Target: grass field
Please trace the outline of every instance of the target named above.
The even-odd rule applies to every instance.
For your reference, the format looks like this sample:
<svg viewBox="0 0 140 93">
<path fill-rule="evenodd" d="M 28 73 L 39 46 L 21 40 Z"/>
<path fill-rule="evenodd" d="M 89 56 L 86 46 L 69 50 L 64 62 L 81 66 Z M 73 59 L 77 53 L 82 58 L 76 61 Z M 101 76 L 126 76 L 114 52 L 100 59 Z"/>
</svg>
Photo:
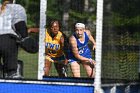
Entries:
<svg viewBox="0 0 140 93">
<path fill-rule="evenodd" d="M 31 54 L 26 52 L 21 49 L 19 49 L 19 57 L 18 55 L 19 60 L 22 60 L 24 64 L 24 72 L 23 70 L 24 74 L 24 78 L 27 79 L 25 78 L 30 79 L 37 79 L 38 65 L 38 53 L 34 54 Z M 53 64 L 50 72 L 51 77 L 52 76 L 57 76 L 57 73 L 54 67 L 54 66 Z M 82 77 L 86 77 L 86 75 L 85 71 L 81 65 L 81 75 Z M 71 77 L 72 77 L 71 71 L 69 65 L 68 66 L 68 76 Z"/>
<path fill-rule="evenodd" d="M 26 52 L 21 49 L 19 51 L 19 58 L 18 56 L 19 60 L 22 60 L 24 64 L 24 78 L 33 79 L 37 79 L 37 75 L 38 65 L 38 53 L 34 54 L 30 54 Z"/>
<path fill-rule="evenodd" d="M 119 78 L 124 79 L 132 79 L 132 80 L 138 77 L 137 70 L 137 62 L 136 64 L 138 57 L 139 56 L 133 56 L 138 54 L 134 53 L 127 53 L 128 58 L 125 58 L 125 56 L 115 56 L 115 58 L 119 59 L 116 61 L 115 61 L 116 59 L 112 59 L 113 57 L 113 53 L 108 53 L 112 55 L 108 56 L 107 54 L 104 54 L 103 58 L 102 69 L 102 78 L 114 78 L 121 79 Z M 24 76 L 26 80 L 26 78 L 29 79 L 37 79 L 38 65 L 38 53 L 34 54 L 30 54 L 26 52 L 21 49 L 20 48 L 19 55 L 19 59 L 23 61 L 24 63 Z M 52 76 L 58 76 L 56 71 L 53 64 L 50 72 L 51 77 Z M 86 77 L 86 75 L 85 71 L 81 65 L 81 77 Z M 72 77 L 71 71 L 69 65 L 68 66 L 68 76 L 71 77 Z M 122 59 L 124 62 L 119 61 Z M 133 76 L 130 75 L 133 74 Z M 111 62 L 111 58 L 112 60 Z"/>
</svg>

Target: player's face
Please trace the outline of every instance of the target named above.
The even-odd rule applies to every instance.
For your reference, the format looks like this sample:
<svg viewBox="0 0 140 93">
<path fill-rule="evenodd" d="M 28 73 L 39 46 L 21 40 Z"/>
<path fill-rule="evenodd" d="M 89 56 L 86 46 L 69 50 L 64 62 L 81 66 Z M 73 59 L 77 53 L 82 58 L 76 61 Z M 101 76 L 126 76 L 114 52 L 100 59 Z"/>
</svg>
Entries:
<svg viewBox="0 0 140 93">
<path fill-rule="evenodd" d="M 55 36 L 57 34 L 59 30 L 59 26 L 58 22 L 54 22 L 51 27 L 51 31 Z"/>
<path fill-rule="evenodd" d="M 76 27 L 75 30 L 75 32 L 78 38 L 82 38 L 84 33 L 84 28 L 80 27 Z"/>
</svg>

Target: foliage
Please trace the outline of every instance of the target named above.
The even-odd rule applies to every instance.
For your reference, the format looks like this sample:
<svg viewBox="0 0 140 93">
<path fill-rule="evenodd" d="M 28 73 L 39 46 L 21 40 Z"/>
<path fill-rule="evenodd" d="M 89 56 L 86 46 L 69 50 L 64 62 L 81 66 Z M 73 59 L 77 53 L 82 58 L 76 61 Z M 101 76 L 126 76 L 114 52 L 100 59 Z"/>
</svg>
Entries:
<svg viewBox="0 0 140 93">
<path fill-rule="evenodd" d="M 119 15 L 116 13 L 113 14 L 113 20 L 114 18 L 113 22 L 115 26 L 128 26 L 140 24 L 140 14 L 139 16 L 131 17 L 133 18 L 128 18 L 124 16 Z"/>
<path fill-rule="evenodd" d="M 128 70 L 123 68 L 135 68 L 136 62 L 138 59 L 138 54 L 133 51 L 127 52 L 129 51 L 125 50 L 120 51 L 120 48 L 123 49 L 128 45 L 133 49 L 133 45 L 138 45 L 140 41 L 139 42 L 140 34 L 139 30 L 140 22 L 140 10 L 139 8 L 140 0 L 104 0 L 104 13 L 103 42 L 104 53 L 103 56 L 104 61 L 103 64 L 104 65 L 102 68 L 104 72 L 103 74 L 108 78 L 112 75 L 114 76 L 111 77 L 117 77 L 118 78 L 123 74 L 127 75 L 124 77 L 123 76 L 120 78 L 124 78 L 128 77 L 130 80 L 129 76 L 131 75 L 130 73 L 134 74 L 136 72 L 132 72 L 136 70 L 129 71 L 131 72 L 127 74 Z M 88 10 L 84 10 L 84 6 L 83 2 L 86 0 L 47 0 L 47 13 L 46 11 L 47 19 L 46 21 L 48 25 L 50 20 L 55 19 L 60 20 L 62 23 L 64 20 L 64 12 L 66 12 L 69 14 L 69 18 L 67 22 L 68 24 L 69 31 L 72 32 L 72 25 L 76 22 L 83 22 L 88 25 L 90 25 L 95 28 L 96 14 L 96 0 L 88 0 L 90 1 L 89 5 Z M 35 26 L 39 26 L 40 4 L 40 0 L 16 0 L 18 4 L 19 3 L 24 6 L 27 12 L 28 22 L 28 26 L 31 27 Z M 126 73 L 120 73 L 120 71 L 124 72 Z M 112 74 L 116 72 L 116 74 L 114 75 Z M 122 46 L 118 48 L 117 46 Z M 69 1 L 68 3 L 65 1 Z M 133 67 L 129 66 L 133 65 Z M 104 46 L 107 45 L 109 46 Z M 106 65 L 109 64 L 108 66 Z"/>
<path fill-rule="evenodd" d="M 40 11 L 40 1 L 38 0 L 34 1 L 36 0 L 16 0 L 16 3 L 19 4 L 23 5 L 25 7 L 27 15 L 27 19 L 29 19 L 27 21 L 28 27 L 38 27 L 39 25 Z"/>
<path fill-rule="evenodd" d="M 83 12 L 81 13 L 77 11 L 74 11 L 80 8 L 79 7 L 79 6 L 83 9 L 82 7 L 85 7 L 83 6 L 84 0 L 71 1 L 67 3 L 65 2 L 69 0 L 47 0 L 47 13 L 46 11 L 47 19 L 47 24 L 48 24 L 50 20 L 54 19 L 58 20 L 63 21 L 63 14 L 66 10 L 68 12 L 70 16 L 69 17 L 69 28 L 75 21 L 76 20 L 83 22 L 88 23 L 88 21 L 95 21 L 96 19 L 95 7 L 96 5 L 96 0 L 91 0 L 89 1 L 89 5 L 90 11 L 86 11 L 82 10 Z M 24 6 L 26 10 L 28 19 L 28 27 L 40 26 L 39 25 L 40 4 L 40 0 L 16 0 L 16 3 L 18 3 Z M 74 8 L 70 6 L 74 3 L 75 6 L 78 6 L 73 9 Z"/>
<path fill-rule="evenodd" d="M 102 77 L 107 78 L 114 78 L 121 79 L 134 80 L 138 79 L 138 68 L 139 56 L 140 32 L 139 33 L 140 27 L 139 29 L 140 21 L 140 11 L 139 6 L 140 0 L 115 0 L 117 1 L 109 0 L 104 0 L 104 17 L 103 43 L 103 54 L 102 59 L 103 57 L 102 68 Z M 130 75 L 134 74 L 133 75 L 133 76 Z"/>
<path fill-rule="evenodd" d="M 119 26 L 127 26 L 136 25 L 140 24 L 140 11 L 139 6 L 140 0 L 116 0 L 118 1 L 113 2 L 115 1 L 110 2 L 112 3 L 112 11 L 113 19 L 114 19 L 113 21 L 114 25 Z"/>
</svg>

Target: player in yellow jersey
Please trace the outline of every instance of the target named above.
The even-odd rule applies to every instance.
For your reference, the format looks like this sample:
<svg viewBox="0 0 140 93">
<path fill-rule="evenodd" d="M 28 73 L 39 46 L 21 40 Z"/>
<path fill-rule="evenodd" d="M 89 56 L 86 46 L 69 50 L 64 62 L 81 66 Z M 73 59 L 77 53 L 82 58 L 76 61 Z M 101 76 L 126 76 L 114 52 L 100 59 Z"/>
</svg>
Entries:
<svg viewBox="0 0 140 93">
<path fill-rule="evenodd" d="M 66 55 L 65 54 L 63 50 L 65 49 L 63 49 L 64 47 L 64 42 L 65 40 L 63 34 L 60 30 L 60 26 L 58 21 L 52 21 L 50 24 L 50 28 L 46 30 L 45 43 L 45 63 L 44 72 L 44 76 L 49 76 L 49 72 L 51 68 L 52 63 L 54 62 L 54 64 L 59 76 L 62 77 L 66 77 L 67 75 L 65 69 L 66 71 L 65 66 L 67 63 Z"/>
</svg>

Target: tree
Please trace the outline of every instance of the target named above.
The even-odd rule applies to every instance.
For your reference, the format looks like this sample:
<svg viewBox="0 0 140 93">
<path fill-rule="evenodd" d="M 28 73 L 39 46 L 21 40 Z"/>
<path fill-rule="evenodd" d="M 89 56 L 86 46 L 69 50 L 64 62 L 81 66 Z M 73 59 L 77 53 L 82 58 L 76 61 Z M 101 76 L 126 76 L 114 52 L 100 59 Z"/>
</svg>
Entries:
<svg viewBox="0 0 140 93">
<path fill-rule="evenodd" d="M 16 0 L 16 3 L 19 4 L 23 5 L 25 7 L 27 15 L 27 21 L 28 27 L 39 27 L 39 21 L 40 15 L 39 17 L 40 13 L 40 1 L 38 0 Z"/>
</svg>

